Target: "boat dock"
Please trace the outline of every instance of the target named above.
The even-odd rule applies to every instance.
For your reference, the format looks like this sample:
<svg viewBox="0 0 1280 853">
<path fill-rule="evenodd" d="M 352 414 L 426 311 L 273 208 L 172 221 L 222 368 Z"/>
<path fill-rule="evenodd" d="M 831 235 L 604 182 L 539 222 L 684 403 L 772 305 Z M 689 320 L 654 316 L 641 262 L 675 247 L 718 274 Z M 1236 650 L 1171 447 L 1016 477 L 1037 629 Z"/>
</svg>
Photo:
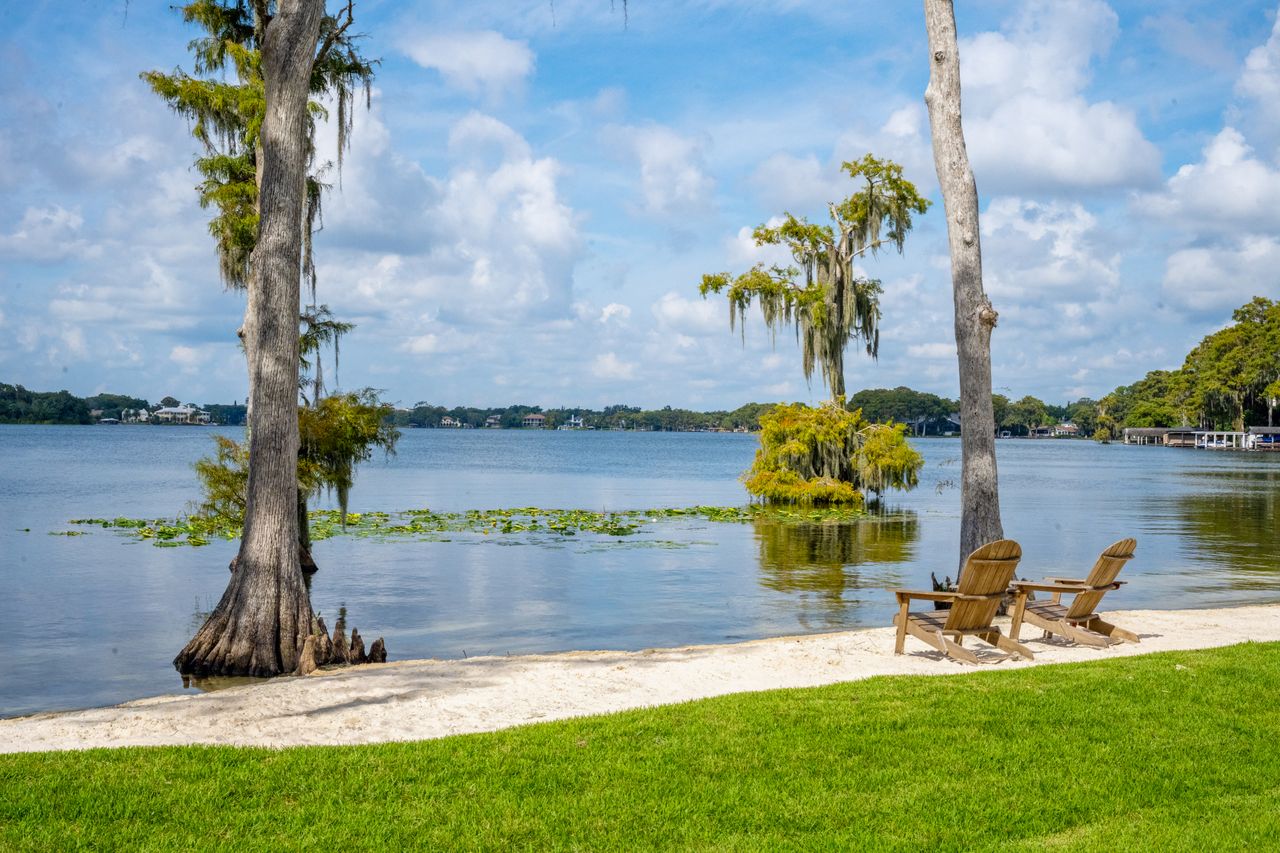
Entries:
<svg viewBox="0 0 1280 853">
<path fill-rule="evenodd" d="M 1266 427 L 1254 426 L 1242 431 L 1230 431 L 1199 429 L 1188 427 L 1164 428 L 1124 428 L 1122 441 L 1126 444 L 1146 446 L 1150 445 L 1182 448 L 1248 451 L 1280 451 L 1280 427 Z"/>
</svg>

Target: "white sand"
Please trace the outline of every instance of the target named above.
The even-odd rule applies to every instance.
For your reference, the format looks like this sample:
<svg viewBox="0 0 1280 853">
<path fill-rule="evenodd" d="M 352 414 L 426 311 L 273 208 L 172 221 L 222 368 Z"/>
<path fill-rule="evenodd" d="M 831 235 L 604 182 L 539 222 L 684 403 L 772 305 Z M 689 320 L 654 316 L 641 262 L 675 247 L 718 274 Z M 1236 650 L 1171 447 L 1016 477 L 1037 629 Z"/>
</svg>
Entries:
<svg viewBox="0 0 1280 853">
<path fill-rule="evenodd" d="M 944 660 L 925 645 L 909 637 L 906 655 L 893 655 L 894 628 L 636 652 L 577 652 L 564 654 L 474 658 L 462 661 L 406 661 L 272 681 L 205 694 L 156 697 L 104 708 L 0 720 L 0 753 L 144 745 L 223 744 L 281 747 L 314 744 L 334 745 L 416 740 L 501 729 L 517 725 L 673 703 L 730 693 L 822 685 L 892 674 L 951 674 L 1110 658 L 1161 651 L 1206 648 L 1248 641 L 1280 641 L 1280 605 L 1208 610 L 1115 612 L 1106 619 L 1140 634 L 1142 642 L 1100 650 L 1037 639 L 1040 632 L 1027 626 L 1022 637 L 1037 655 L 1034 662 L 1007 661 L 975 667 Z"/>
</svg>

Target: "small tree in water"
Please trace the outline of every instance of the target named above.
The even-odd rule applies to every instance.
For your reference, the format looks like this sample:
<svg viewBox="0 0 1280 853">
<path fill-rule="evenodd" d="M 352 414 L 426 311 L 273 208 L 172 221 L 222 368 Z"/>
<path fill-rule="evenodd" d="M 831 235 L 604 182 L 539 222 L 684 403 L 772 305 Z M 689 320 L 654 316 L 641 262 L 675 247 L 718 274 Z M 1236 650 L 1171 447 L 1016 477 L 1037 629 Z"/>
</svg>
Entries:
<svg viewBox="0 0 1280 853">
<path fill-rule="evenodd" d="M 744 483 L 751 495 L 773 503 L 862 505 L 864 492 L 880 493 L 886 488 L 913 489 L 923 460 L 907 443 L 901 425 L 868 424 L 859 411 L 845 410 L 844 352 L 850 341 L 861 340 L 872 359 L 878 357 L 881 282 L 858 275 L 854 262 L 891 245 L 901 253 L 915 213 L 923 213 L 930 207 L 895 162 L 868 156 L 842 165 L 843 170 L 863 187 L 841 202 L 829 204 L 830 225 L 814 224 L 788 213 L 780 226 L 759 225 L 753 233 L 756 244 L 786 246 L 798 267 L 757 265 L 734 278 L 727 273 L 702 276 L 701 295 L 725 292 L 729 300 L 731 330 L 744 323 L 752 302 L 758 303 L 767 326 L 774 334 L 780 326 L 794 326 L 807 381 L 817 366 L 834 399 L 816 409 L 799 404 L 779 406 L 761 418 L 761 445 L 752 468 L 743 475 Z"/>
<path fill-rule="evenodd" d="M 761 446 L 750 469 L 742 477 L 750 494 L 770 503 L 864 505 L 864 491 L 878 495 L 888 488 L 908 490 L 915 487 L 923 458 L 906 442 L 904 425 L 868 423 L 858 410 L 848 411 L 836 400 L 814 408 L 802 404 L 780 405 L 761 417 Z"/>
</svg>

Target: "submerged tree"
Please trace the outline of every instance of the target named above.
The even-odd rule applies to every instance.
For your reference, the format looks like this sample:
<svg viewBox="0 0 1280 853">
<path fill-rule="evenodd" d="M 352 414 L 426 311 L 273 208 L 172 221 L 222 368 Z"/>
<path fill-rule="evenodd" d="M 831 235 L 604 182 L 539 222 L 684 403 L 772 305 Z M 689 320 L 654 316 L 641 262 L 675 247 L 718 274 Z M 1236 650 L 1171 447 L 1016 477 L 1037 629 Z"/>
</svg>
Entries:
<svg viewBox="0 0 1280 853">
<path fill-rule="evenodd" d="M 203 0 L 184 7 L 184 15 L 205 29 L 209 37 L 194 42 L 198 74 L 222 71 L 231 58 L 240 85 L 204 88 L 182 74 L 168 103 L 194 120 L 193 132 L 222 143 L 208 152 L 215 161 L 201 171 L 218 186 L 236 187 L 242 196 L 248 191 L 246 175 L 254 174 L 256 223 L 229 231 L 233 235 L 255 234 L 245 267 L 218 242 L 222 268 L 247 280 L 248 299 L 243 334 L 250 379 L 249 451 L 244 530 L 235 571 L 217 607 L 174 661 L 180 672 L 199 675 L 230 674 L 265 676 L 293 671 L 312 624 L 312 613 L 300 566 L 297 474 L 299 443 L 298 409 L 300 285 L 304 270 L 311 278 L 311 263 L 303 252 L 317 195 L 307 186 L 314 155 L 312 136 L 317 111 L 311 96 L 338 88 L 340 151 L 345 143 L 347 98 L 351 81 L 368 80 L 368 72 L 338 60 L 357 59 L 347 31 L 353 22 L 353 4 L 347 1 L 337 16 L 326 16 L 324 0 L 254 0 L 250 3 Z M 221 207 L 221 195 L 203 193 L 220 211 L 249 212 L 246 202 Z M 257 113 L 250 102 L 260 79 L 262 97 Z M 219 155 L 236 161 L 234 168 L 218 171 Z M 252 153 L 252 173 L 244 161 Z"/>
<path fill-rule="evenodd" d="M 930 78 L 925 97 L 929 115 L 935 164 L 944 203 L 950 250 L 960 390 L 960 412 L 962 424 L 961 529 L 957 564 L 962 568 L 967 555 L 985 543 L 1002 539 L 995 447 L 995 420 L 992 397 L 990 338 L 999 317 L 983 290 L 978 197 L 974 177 L 969 164 L 962 125 L 960 63 L 953 0 L 923 0 L 930 55 Z"/>
<path fill-rule="evenodd" d="M 865 491 L 877 495 L 889 488 L 908 490 L 915 487 L 923 459 L 905 440 L 905 426 L 867 423 L 859 410 L 847 411 L 838 399 L 814 408 L 801 404 L 780 404 L 761 417 L 761 444 L 751 468 L 742 477 L 749 493 L 769 503 L 863 506 Z"/>
<path fill-rule="evenodd" d="M 816 364 L 834 399 L 844 397 L 844 352 L 850 341 L 861 340 L 872 359 L 878 356 L 881 282 L 857 275 L 855 261 L 891 246 L 901 253 L 915 213 L 924 213 L 930 204 L 903 175 L 901 165 L 868 154 L 861 160 L 843 163 L 841 168 L 863 187 L 841 202 L 829 204 L 830 225 L 810 223 L 789 213 L 777 227 L 762 224 L 752 234 L 757 246 L 781 245 L 790 251 L 797 267 L 757 265 L 735 277 L 727 273 L 704 275 L 699 290 L 703 294 L 727 292 L 731 330 L 742 324 L 753 301 L 759 304 L 766 325 L 775 333 L 779 327 L 793 325 L 801 348 L 805 377 L 810 380 Z"/>
<path fill-rule="evenodd" d="M 767 326 L 775 333 L 780 326 L 794 325 L 806 378 L 810 380 L 816 364 L 834 399 L 816 410 L 800 404 L 778 407 L 761 418 L 761 447 L 750 470 L 744 474 L 744 485 L 753 496 L 772 503 L 863 504 L 863 490 L 879 493 L 886 487 L 912 489 L 922 459 L 906 442 L 903 427 L 867 423 L 859 412 L 844 409 L 844 352 L 850 341 L 861 340 L 869 356 L 878 357 L 881 283 L 857 274 L 855 261 L 891 245 L 901 253 L 915 213 L 923 213 L 930 205 L 903 176 L 900 165 L 868 155 L 861 160 L 843 163 L 842 169 L 863 186 L 843 201 L 829 205 L 830 225 L 812 224 L 789 213 L 779 226 L 757 226 L 753 235 L 758 246 L 777 245 L 787 247 L 798 267 L 757 265 L 733 278 L 727 273 L 703 275 L 700 294 L 727 293 L 731 330 L 742 324 L 752 303 L 758 303 Z"/>
</svg>

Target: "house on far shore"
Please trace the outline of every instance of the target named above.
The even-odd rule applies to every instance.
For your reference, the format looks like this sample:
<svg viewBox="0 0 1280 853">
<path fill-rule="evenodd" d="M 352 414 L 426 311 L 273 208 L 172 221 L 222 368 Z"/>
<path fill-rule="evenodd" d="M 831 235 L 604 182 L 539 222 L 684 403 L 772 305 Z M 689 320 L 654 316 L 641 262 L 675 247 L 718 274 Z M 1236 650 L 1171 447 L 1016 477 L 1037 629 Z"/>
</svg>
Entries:
<svg viewBox="0 0 1280 853">
<path fill-rule="evenodd" d="M 150 419 L 158 423 L 167 423 L 197 425 L 207 425 L 211 423 L 211 414 L 188 404 L 183 406 L 171 407 L 163 407 L 152 413 Z"/>
<path fill-rule="evenodd" d="M 525 416 L 522 421 L 522 427 L 540 429 L 545 427 L 546 421 L 546 416 L 540 413 L 533 413 Z"/>
<path fill-rule="evenodd" d="M 492 414 L 487 417 L 485 423 L 485 428 L 501 428 L 501 416 L 497 414 Z"/>
<path fill-rule="evenodd" d="M 461 428 L 463 423 L 459 420 L 447 415 L 440 420 L 440 428 Z"/>
<path fill-rule="evenodd" d="M 559 430 L 580 430 L 585 428 L 583 419 L 577 415 L 570 415 L 565 423 L 556 428 Z"/>
<path fill-rule="evenodd" d="M 1076 437 L 1079 432 L 1078 426 L 1065 422 L 1050 426 L 1043 426 L 1036 428 L 1033 434 L 1036 437 L 1050 437 L 1054 438 L 1063 437 Z"/>
</svg>

